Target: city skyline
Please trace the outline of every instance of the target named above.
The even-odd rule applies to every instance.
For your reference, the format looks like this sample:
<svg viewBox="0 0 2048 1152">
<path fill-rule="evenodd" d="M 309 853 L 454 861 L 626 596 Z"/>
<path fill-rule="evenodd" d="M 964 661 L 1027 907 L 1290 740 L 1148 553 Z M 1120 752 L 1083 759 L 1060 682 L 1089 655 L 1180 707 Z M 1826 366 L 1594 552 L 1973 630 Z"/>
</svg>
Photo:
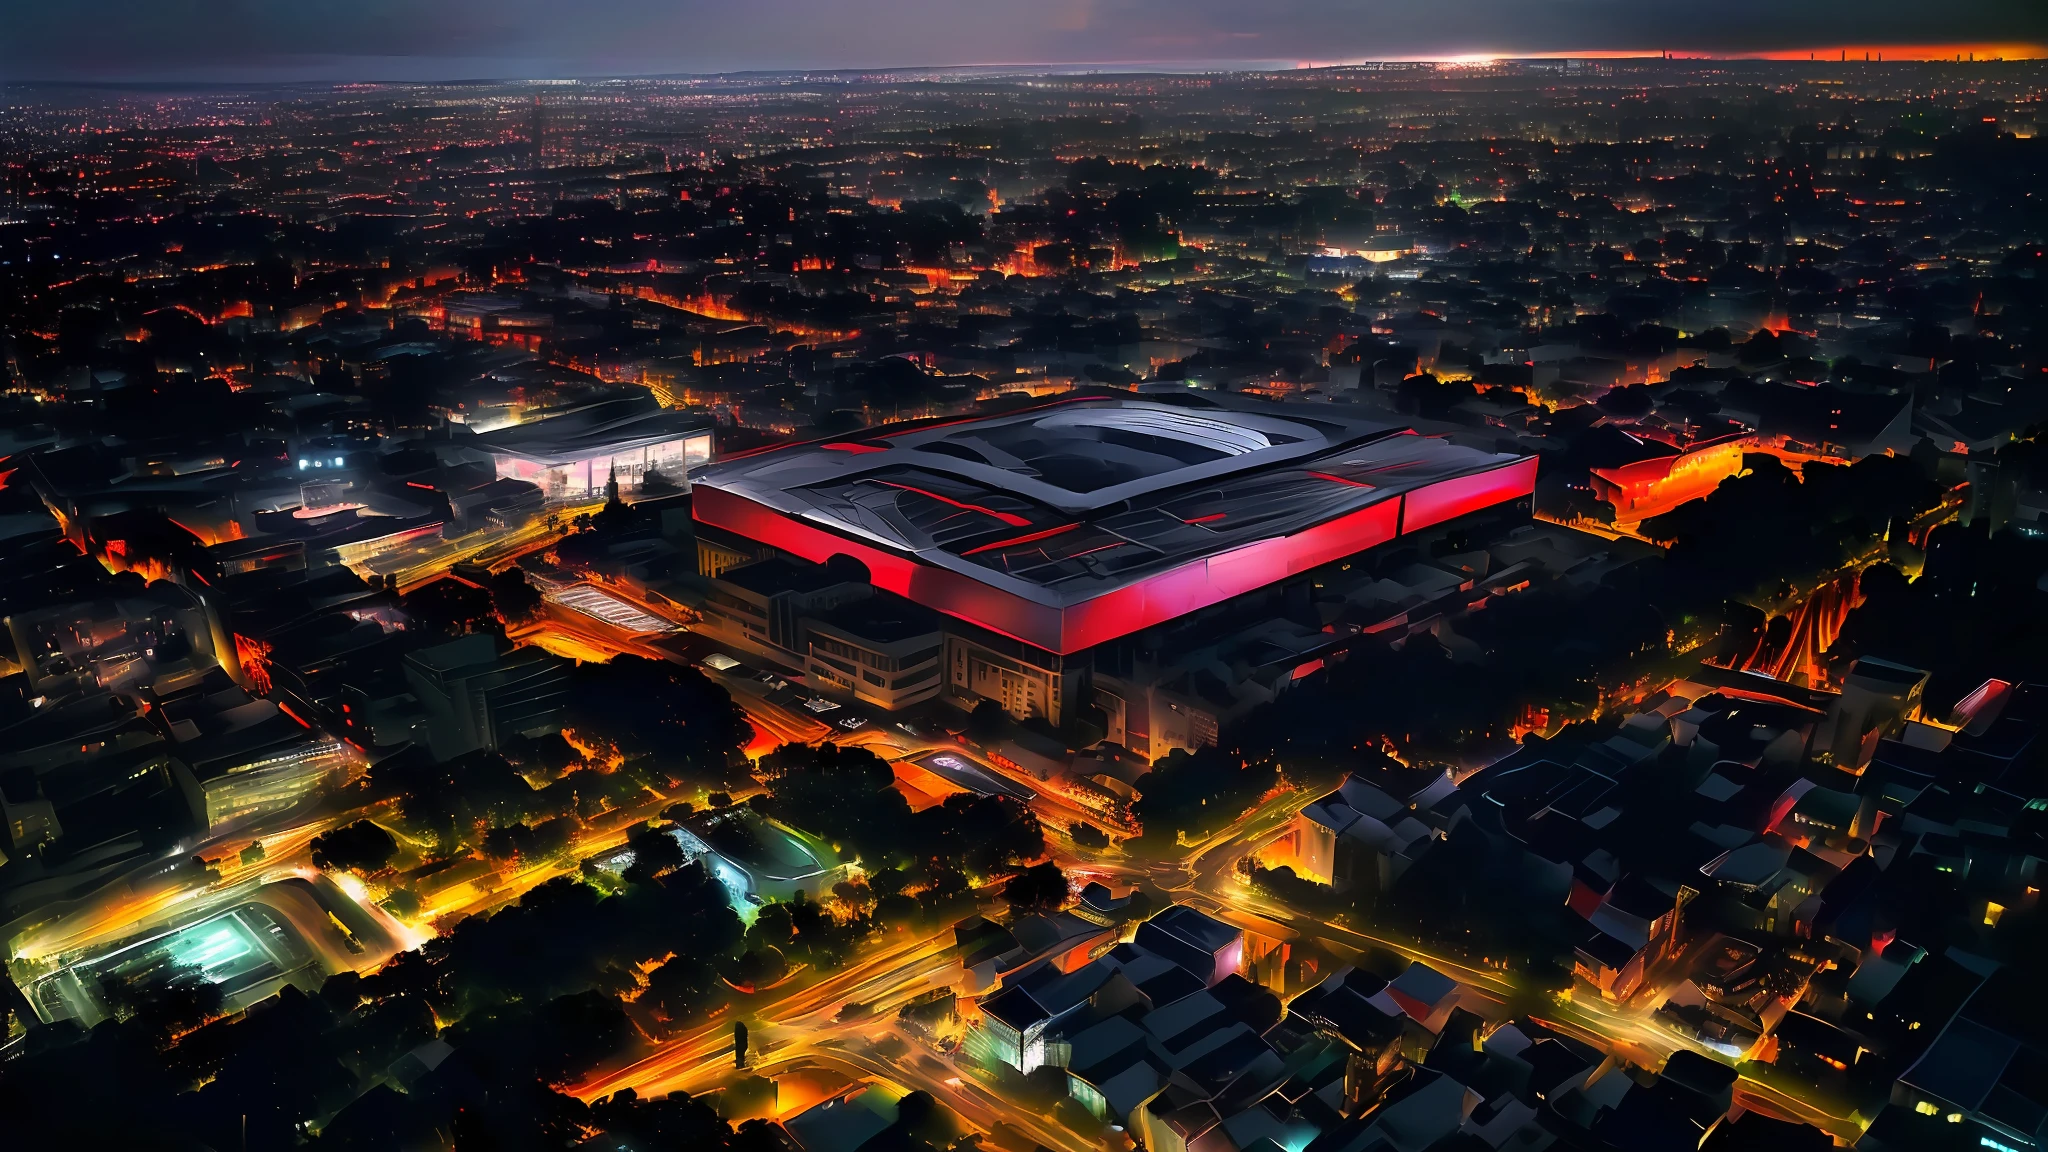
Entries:
<svg viewBox="0 0 2048 1152">
<path fill-rule="evenodd" d="M 257 5 L 230 0 L 94 0 L 57 6 L 7 0 L 0 12 L 11 33 L 0 47 L 0 83 L 39 80 L 110 82 L 436 81 L 730 73 L 743 71 L 1096 66 L 1115 70 L 1284 68 L 1375 60 L 1680 54 L 1724 58 L 1882 55 L 1892 59 L 2033 58 L 2048 52 L 2048 10 L 2021 0 L 1972 0 L 1936 7 L 1901 0 L 1867 4 L 1822 0 L 1782 5 L 1746 0 L 1707 8 L 1684 0 L 1518 3 L 1513 0 L 1305 0 L 1283 5 L 1246 5 L 1217 0 L 1058 0 L 1026 4 L 979 0 L 942 4 L 927 0 L 787 0 L 761 5 L 712 5 L 693 0 L 617 0 L 602 4 L 467 0 Z"/>
</svg>

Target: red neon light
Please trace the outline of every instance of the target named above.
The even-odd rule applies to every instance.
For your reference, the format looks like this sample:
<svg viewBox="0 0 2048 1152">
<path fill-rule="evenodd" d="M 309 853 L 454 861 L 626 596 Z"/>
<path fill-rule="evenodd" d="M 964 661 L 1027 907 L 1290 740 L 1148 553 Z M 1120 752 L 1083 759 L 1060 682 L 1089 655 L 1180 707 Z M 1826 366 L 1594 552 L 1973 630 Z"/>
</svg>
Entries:
<svg viewBox="0 0 2048 1152">
<path fill-rule="evenodd" d="M 858 454 L 864 454 L 888 451 L 887 446 L 882 446 L 850 442 L 834 442 L 822 445 L 822 449 Z"/>
<path fill-rule="evenodd" d="M 1070 654 L 1163 622 L 1393 539 L 1399 514 L 1399 500 L 1386 500 L 1291 536 L 1258 541 L 1212 557 L 1198 559 L 1067 608 L 1040 603 L 947 568 L 841 536 L 720 489 L 699 486 L 693 499 L 697 519 L 820 564 L 838 553 L 863 561 L 875 586 L 1052 653 Z"/>
<path fill-rule="evenodd" d="M 909 556 L 842 536 L 721 489 L 701 485 L 694 490 L 693 507 L 696 520 L 772 546 L 818 564 L 842 553 L 866 564 L 874 586 L 1018 640 L 1051 650 L 1057 648 L 1060 612 L 1056 607 L 1038 604 L 960 573 L 925 563 Z"/>
<path fill-rule="evenodd" d="M 1191 525 L 1195 525 L 1213 522 L 1226 519 L 1227 513 L 1214 513 L 1190 519 L 1186 519 L 1182 522 Z"/>
<path fill-rule="evenodd" d="M 412 482 L 408 481 L 406 485 L 430 491 L 436 491 L 433 485 L 417 482 Z"/>
<path fill-rule="evenodd" d="M 1341 485 L 1370 489 L 1375 487 L 1374 485 L 1329 473 L 1320 471 L 1307 471 L 1306 475 L 1315 478 L 1337 483 Z"/>
<path fill-rule="evenodd" d="M 893 488 L 910 491 L 960 509 L 980 513 L 994 518 L 1014 527 L 1030 526 L 1031 521 L 1024 517 L 1011 513 L 1002 512 L 979 505 L 959 501 L 921 488 L 894 482 L 871 479 L 870 482 Z"/>
<path fill-rule="evenodd" d="M 1002 540 L 970 549 L 962 553 L 964 557 L 988 551 L 1036 542 L 1071 530 L 1081 526 L 1076 522 L 1041 531 Z"/>
<path fill-rule="evenodd" d="M 296 722 L 302 727 L 310 729 L 312 726 L 284 703 L 278 703 L 279 710 Z"/>
<path fill-rule="evenodd" d="M 1066 655 L 1187 614 L 1381 544 L 1396 537 L 1401 501 L 1388 499 L 1291 535 L 1263 540 L 1176 567 L 1070 607 L 1062 614 L 1060 644 L 1050 649 Z"/>
<path fill-rule="evenodd" d="M 1425 486 L 1406 495 L 1401 530 L 1405 534 L 1436 525 L 1488 506 L 1517 499 L 1533 494 L 1538 461 L 1534 456 L 1486 472 L 1449 478 Z"/>
<path fill-rule="evenodd" d="M 1072 554 L 1064 559 L 1074 559 L 1115 549 L 1126 545 L 1128 541 L 1118 540 L 1113 542 L 1088 549 Z"/>
<path fill-rule="evenodd" d="M 1456 477 L 1371 505 L 1288 536 L 1260 540 L 1178 566 L 1067 607 L 1044 603 L 912 556 L 844 536 L 720 488 L 699 485 L 693 498 L 696 519 L 819 564 L 841 553 L 865 563 L 874 586 L 1058 655 L 1078 652 L 1369 549 L 1399 535 L 1532 492 L 1536 463 L 1533 458 L 1477 475 Z"/>
</svg>

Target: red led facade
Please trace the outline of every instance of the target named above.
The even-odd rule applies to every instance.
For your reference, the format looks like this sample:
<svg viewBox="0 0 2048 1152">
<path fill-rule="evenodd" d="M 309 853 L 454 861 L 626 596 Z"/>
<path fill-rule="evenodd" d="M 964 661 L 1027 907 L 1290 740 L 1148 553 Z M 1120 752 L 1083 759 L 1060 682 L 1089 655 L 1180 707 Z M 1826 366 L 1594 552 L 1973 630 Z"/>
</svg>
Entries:
<svg viewBox="0 0 2048 1152">
<path fill-rule="evenodd" d="M 1176 567 L 1068 607 L 1062 615 L 1058 644 L 1029 641 L 1063 654 L 1079 651 L 1198 610 L 1391 540 L 1397 535 L 1399 500 L 1390 499 L 1291 535 L 1260 541 Z"/>
<path fill-rule="evenodd" d="M 695 519 L 818 564 L 842 554 L 863 562 L 874 585 L 933 609 L 1059 655 L 1071 654 L 1165 622 L 1465 514 L 1532 494 L 1537 462 L 1532 457 L 1484 472 L 1448 478 L 1285 536 L 1266 539 L 1190 561 L 1065 607 L 1038 601 L 960 572 L 846 536 L 716 487 L 697 486 L 693 496 Z"/>
<path fill-rule="evenodd" d="M 1406 534 L 1437 525 L 1481 509 L 1533 494 L 1538 461 L 1535 457 L 1526 457 L 1506 466 L 1483 472 L 1454 477 L 1423 486 L 1407 494 L 1399 532 Z"/>
</svg>

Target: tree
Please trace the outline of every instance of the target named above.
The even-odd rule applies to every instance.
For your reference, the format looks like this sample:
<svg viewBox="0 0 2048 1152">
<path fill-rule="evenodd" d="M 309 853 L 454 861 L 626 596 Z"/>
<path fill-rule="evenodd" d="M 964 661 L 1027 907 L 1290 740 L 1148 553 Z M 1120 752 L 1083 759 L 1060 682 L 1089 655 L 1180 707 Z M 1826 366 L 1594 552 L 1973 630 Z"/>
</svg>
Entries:
<svg viewBox="0 0 2048 1152">
<path fill-rule="evenodd" d="M 157 1047 L 165 1047 L 173 1037 L 219 1015 L 223 1006 L 222 988 L 205 978 L 199 969 L 177 965 L 164 972 L 149 970 L 107 977 L 100 982 L 107 1004 L 122 1018 L 134 1022 Z"/>
<path fill-rule="evenodd" d="M 478 632 L 502 633 L 503 625 L 495 609 L 490 591 L 459 580 L 445 577 L 428 583 L 400 597 L 400 606 L 408 618 L 410 631 L 433 637 L 457 637 Z"/>
<path fill-rule="evenodd" d="M 910 831 L 913 817 L 907 799 L 893 787 L 895 775 L 889 764 L 867 749 L 826 743 L 816 746 L 786 745 L 762 757 L 761 767 L 768 780 L 767 792 L 748 801 L 753 807 L 788 824 L 849 848 L 872 868 L 901 857 L 915 842 Z"/>
<path fill-rule="evenodd" d="M 910 825 L 910 844 L 916 846 L 922 864 L 936 886 L 962 867 L 983 877 L 997 875 L 1013 866 L 1042 857 L 1045 852 L 1043 829 L 1029 809 L 1008 795 L 984 796 L 960 792 L 947 797 L 944 802 L 915 814 Z"/>
<path fill-rule="evenodd" d="M 1172 844 L 1183 831 L 1190 838 L 1203 836 L 1233 820 L 1277 782 L 1278 772 L 1269 760 L 1248 758 L 1227 754 L 1212 746 L 1192 753 L 1176 748 L 1134 784 L 1140 796 L 1132 810 L 1144 826 L 1144 837 Z"/>
<path fill-rule="evenodd" d="M 615 997 L 593 990 L 557 997 L 535 1008 L 517 1004 L 487 1009 L 468 1016 L 452 1030 L 451 1042 L 484 1050 L 515 1080 L 529 1076 L 549 1085 L 563 1085 L 631 1046 L 641 1036 Z"/>
<path fill-rule="evenodd" d="M 1008 728 L 1009 716 L 995 700 L 983 699 L 977 703 L 969 715 L 965 734 L 978 743 L 986 744 L 1000 738 Z"/>
<path fill-rule="evenodd" d="M 1011 879 L 1004 888 L 1003 896 L 1014 913 L 1053 912 L 1064 906 L 1069 896 L 1068 880 L 1055 863 L 1047 862 L 1029 867 Z"/>
<path fill-rule="evenodd" d="M 509 624 L 525 623 L 541 614 L 542 596 L 527 580 L 523 571 L 514 565 L 492 576 L 489 589 L 493 606 L 499 617 Z"/>
<path fill-rule="evenodd" d="M 877 898 L 869 884 L 856 879 L 838 882 L 833 886 L 832 895 L 847 910 L 857 915 L 863 914 L 872 909 Z"/>
<path fill-rule="evenodd" d="M 761 908 L 757 914 L 755 922 L 747 931 L 746 940 L 749 946 L 757 949 L 771 947 L 786 948 L 795 940 L 796 928 L 790 905 L 783 903 L 770 903 Z"/>
<path fill-rule="evenodd" d="M 366 819 L 314 837 L 311 843 L 312 859 L 316 867 L 332 870 L 350 870 L 362 873 L 371 873 L 383 869 L 397 853 L 398 841 L 387 831 Z"/>
<path fill-rule="evenodd" d="M 752 728 L 726 691 L 690 667 L 626 654 L 605 662 L 579 664 L 572 670 L 565 706 L 565 727 L 583 744 L 629 761 L 642 760 L 674 781 L 694 780 L 715 785 L 736 777 L 740 751 L 752 736 Z"/>
<path fill-rule="evenodd" d="M 745 991 L 754 991 L 774 984 L 788 974 L 789 966 L 785 953 L 774 945 L 750 949 L 741 955 L 736 962 L 734 983 Z"/>
<path fill-rule="evenodd" d="M 674 1029 L 692 1023 L 718 1002 L 727 990 L 712 964 L 700 956 L 676 955 L 648 974 L 648 983 L 638 1000 L 656 1019 Z"/>
<path fill-rule="evenodd" d="M 688 857 L 672 830 L 664 828 L 650 828 L 635 833 L 628 839 L 628 847 L 633 859 L 626 871 L 625 878 L 628 882 L 642 882 L 658 878 L 688 863 Z"/>
<path fill-rule="evenodd" d="M 493 859 L 535 861 L 562 853 L 573 844 L 576 822 L 572 817 L 561 816 L 531 825 L 517 823 L 493 829 L 486 833 L 482 847 L 485 855 Z"/>
<path fill-rule="evenodd" d="M 474 825 L 501 827 L 567 815 L 575 811 L 580 781 L 576 772 L 539 791 L 499 753 L 479 750 L 449 761 L 436 761 L 424 748 L 416 748 L 379 762 L 364 779 L 363 788 L 371 800 L 398 800 L 401 828 L 409 836 L 435 840 L 448 849 L 465 841 Z"/>
<path fill-rule="evenodd" d="M 1091 824 L 1084 822 L 1075 822 L 1069 825 L 1069 834 L 1077 846 L 1098 851 L 1107 849 L 1110 845 L 1110 839 L 1103 831 Z"/>
</svg>

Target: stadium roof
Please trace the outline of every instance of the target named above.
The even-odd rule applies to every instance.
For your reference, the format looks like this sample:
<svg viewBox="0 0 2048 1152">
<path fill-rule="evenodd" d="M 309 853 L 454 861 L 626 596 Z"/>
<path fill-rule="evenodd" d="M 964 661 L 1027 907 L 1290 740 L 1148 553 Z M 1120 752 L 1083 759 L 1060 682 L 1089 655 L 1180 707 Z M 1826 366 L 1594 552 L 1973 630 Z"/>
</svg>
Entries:
<svg viewBox="0 0 2048 1152">
<path fill-rule="evenodd" d="M 1094 397 L 1062 399 L 1009 414 L 872 429 L 845 439 L 784 447 L 712 465 L 693 480 L 696 519 L 818 563 L 841 553 L 864 563 L 877 586 L 1052 652 L 1073 653 L 1470 512 L 1525 496 L 1534 489 L 1535 458 L 1482 452 L 1324 405 L 1279 405 L 1205 393 L 1161 400 Z"/>
</svg>

